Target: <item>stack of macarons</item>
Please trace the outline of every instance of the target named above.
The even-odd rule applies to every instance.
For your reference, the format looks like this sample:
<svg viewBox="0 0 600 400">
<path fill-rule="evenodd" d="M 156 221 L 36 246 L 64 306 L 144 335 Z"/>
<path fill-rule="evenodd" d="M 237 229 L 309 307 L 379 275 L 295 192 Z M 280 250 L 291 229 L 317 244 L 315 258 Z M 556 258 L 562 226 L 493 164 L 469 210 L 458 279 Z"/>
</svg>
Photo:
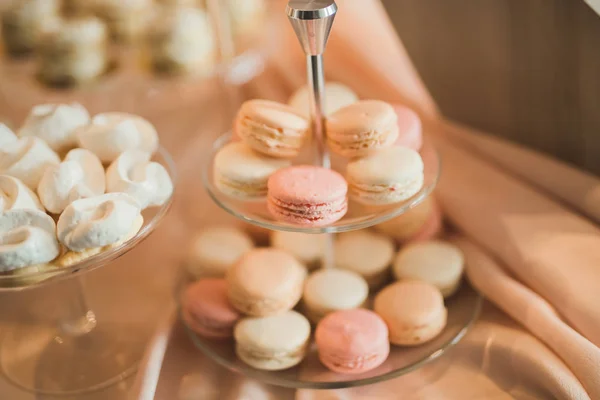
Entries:
<svg viewBox="0 0 600 400">
<path fill-rule="evenodd" d="M 421 121 L 415 112 L 405 107 L 391 105 L 379 100 L 360 100 L 351 89 L 335 82 L 325 86 L 327 145 L 332 152 L 348 160 L 344 176 L 337 171 L 312 165 L 293 165 L 293 160 L 298 158 L 306 144 L 310 142 L 310 126 L 307 88 L 302 88 L 291 97 L 288 105 L 266 100 L 250 100 L 241 105 L 233 125 L 234 141 L 219 150 L 213 163 L 213 178 L 216 186 L 224 194 L 243 200 L 266 200 L 268 210 L 274 219 L 292 225 L 310 227 L 328 226 L 341 219 L 348 211 L 348 196 L 361 204 L 373 206 L 387 205 L 406 201 L 418 193 L 424 185 L 424 163 L 419 153 L 422 143 Z"/>
<path fill-rule="evenodd" d="M 257 369 L 270 370 L 286 369 L 299 364 L 310 350 L 312 324 L 318 356 L 324 366 L 337 373 L 354 374 L 366 372 L 382 364 L 390 353 L 390 343 L 399 346 L 415 346 L 428 342 L 441 333 L 447 322 L 447 310 L 443 301 L 457 291 L 463 274 L 464 258 L 460 250 L 448 242 L 436 239 L 410 242 L 396 250 L 397 242 L 391 237 L 377 231 L 365 230 L 340 234 L 335 237 L 336 268 L 323 269 L 318 262 L 326 242 L 324 236 L 285 232 L 271 232 L 271 246 L 255 247 L 250 237 L 240 229 L 231 227 L 211 227 L 198 234 L 192 242 L 187 264 L 192 279 L 198 279 L 187 287 L 182 297 L 182 317 L 187 326 L 198 334 L 211 339 L 233 339 L 235 350 L 240 360 Z"/>
</svg>

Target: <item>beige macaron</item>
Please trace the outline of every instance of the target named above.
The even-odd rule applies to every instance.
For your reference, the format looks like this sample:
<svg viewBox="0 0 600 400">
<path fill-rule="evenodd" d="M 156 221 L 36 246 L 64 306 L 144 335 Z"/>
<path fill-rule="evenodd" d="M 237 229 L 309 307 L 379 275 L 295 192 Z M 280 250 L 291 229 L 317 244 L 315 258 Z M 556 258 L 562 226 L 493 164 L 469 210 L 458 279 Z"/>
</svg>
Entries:
<svg viewBox="0 0 600 400">
<path fill-rule="evenodd" d="M 325 115 L 329 115 L 344 107 L 359 101 L 357 94 L 350 88 L 340 83 L 334 82 L 327 82 L 325 85 L 325 102 L 324 106 L 325 110 Z M 288 104 L 305 115 L 308 119 L 310 116 L 310 94 L 307 86 L 303 86 L 296 91 L 289 99 Z"/>
<path fill-rule="evenodd" d="M 193 238 L 189 248 L 187 259 L 185 264 L 186 268 L 190 275 L 197 279 L 208 277 L 224 277 L 227 271 L 242 255 L 251 250 L 254 246 L 253 242 L 249 236 L 242 230 L 231 226 L 215 226 L 206 229 L 200 232 Z"/>
<path fill-rule="evenodd" d="M 350 270 L 359 274 L 366 280 L 369 285 L 370 289 L 376 289 L 383 285 L 390 277 L 390 267 L 394 258 L 395 250 L 394 244 L 391 238 L 377 233 L 366 230 L 357 231 L 340 234 L 335 243 L 336 264 L 338 268 Z"/>
<path fill-rule="evenodd" d="M 417 243 L 412 243 L 402 248 L 394 260 L 393 271 L 395 277 L 400 280 L 407 279 L 425 281 L 435 286 L 440 290 L 444 297 L 448 297 L 455 293 L 459 286 L 464 269 L 464 256 L 461 250 L 456 246 L 450 243 L 439 240 L 431 240 Z"/>
<path fill-rule="evenodd" d="M 330 149 L 341 156 L 349 158 L 361 157 L 371 154 L 383 148 L 391 146 L 397 139 L 399 130 L 397 122 L 397 115 L 391 105 L 382 101 L 374 100 L 363 100 L 340 109 L 328 117 L 326 122 L 327 142 Z"/>
<path fill-rule="evenodd" d="M 285 159 L 276 158 L 264 155 L 253 150 L 247 145 L 241 142 L 234 142 L 228 144 L 219 150 L 215 157 L 213 167 L 213 172 L 215 184 L 222 192 L 230 196 L 245 200 L 261 198 L 267 196 L 267 184 L 269 177 L 279 169 L 290 166 L 291 162 Z"/>
<path fill-rule="evenodd" d="M 229 285 L 228 296 L 231 303 L 238 311 L 250 316 L 261 317 L 273 315 L 290 310 L 297 304 L 301 297 L 306 275 L 306 268 L 290 254 L 282 250 L 270 248 L 258 248 L 250 251 L 240 258 L 227 273 L 227 281 Z"/>
<path fill-rule="evenodd" d="M 311 274 L 308 278 L 305 285 L 302 301 L 303 310 L 305 314 L 313 323 L 317 323 L 324 317 L 331 312 L 362 307 L 366 302 L 368 295 L 368 285 L 364 279 L 358 274 L 351 271 L 334 268 L 329 268 L 325 269 L 321 269 Z"/>
<path fill-rule="evenodd" d="M 374 307 L 375 312 L 381 316 L 387 324 L 389 331 L 390 342 L 397 345 L 412 346 L 423 344 L 435 338 L 445 328 L 447 321 L 447 311 L 444 305 L 443 297 L 436 287 L 428 283 L 420 281 L 399 281 L 383 289 L 375 298 Z"/>
<path fill-rule="evenodd" d="M 258 99 L 246 101 L 240 108 L 234 122 L 234 133 L 254 150 L 269 156 L 283 158 L 291 158 L 297 156 L 305 142 L 309 138 L 310 121 L 299 112 L 290 106 L 272 101 Z"/>
<path fill-rule="evenodd" d="M 273 231 L 271 234 L 271 246 L 287 251 L 299 260 L 310 270 L 318 268 L 321 264 L 321 260 L 324 253 L 324 247 L 327 239 L 325 235 L 282 231 Z"/>
</svg>

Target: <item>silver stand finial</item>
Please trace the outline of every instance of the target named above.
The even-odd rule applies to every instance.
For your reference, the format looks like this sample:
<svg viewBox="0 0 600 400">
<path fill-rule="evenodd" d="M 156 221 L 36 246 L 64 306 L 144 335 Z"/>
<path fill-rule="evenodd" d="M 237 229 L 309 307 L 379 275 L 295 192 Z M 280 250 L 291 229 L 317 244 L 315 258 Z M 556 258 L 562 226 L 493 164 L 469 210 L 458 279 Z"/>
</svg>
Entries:
<svg viewBox="0 0 600 400">
<path fill-rule="evenodd" d="M 330 162 L 325 143 L 324 104 L 324 78 L 323 55 L 337 10 L 337 6 L 334 0 L 290 0 L 286 11 L 290 22 L 306 55 L 307 63 L 307 71 L 310 95 L 311 109 L 311 116 L 313 128 L 313 134 L 319 150 L 319 163 L 325 167 L 330 168 Z"/>
<path fill-rule="evenodd" d="M 318 155 L 317 163 L 329 169 L 331 165 L 325 142 L 325 114 L 323 106 L 325 98 L 323 56 L 337 10 L 337 6 L 334 0 L 290 0 L 287 7 L 288 18 L 306 55 L 308 82 L 310 96 L 313 136 L 317 145 Z M 322 259 L 323 268 L 333 268 L 335 264 L 335 257 L 333 247 L 333 234 L 327 234 Z"/>
</svg>

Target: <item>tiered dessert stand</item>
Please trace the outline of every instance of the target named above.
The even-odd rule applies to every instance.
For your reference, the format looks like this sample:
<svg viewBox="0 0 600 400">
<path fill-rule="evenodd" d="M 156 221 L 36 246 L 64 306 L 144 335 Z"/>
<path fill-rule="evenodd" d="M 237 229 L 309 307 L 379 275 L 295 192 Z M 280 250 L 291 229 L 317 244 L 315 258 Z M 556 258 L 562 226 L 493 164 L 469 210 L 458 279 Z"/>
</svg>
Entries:
<svg viewBox="0 0 600 400">
<path fill-rule="evenodd" d="M 136 263 L 143 263 L 147 273 L 151 273 L 154 266 L 141 255 L 149 250 L 141 242 L 150 236 L 164 219 L 171 207 L 173 200 L 172 196 L 162 206 L 143 210 L 144 224 L 135 237 L 116 247 L 98 254 L 69 267 L 35 271 L 27 270 L 11 275 L 0 275 L 0 370 L 2 377 L 21 389 L 41 395 L 63 395 L 78 399 L 82 394 L 103 389 L 118 383 L 136 371 L 137 365 L 143 355 L 146 343 L 145 338 L 150 336 L 155 323 L 147 323 L 149 313 L 140 311 L 137 306 L 128 302 L 126 307 L 133 307 L 135 312 L 124 318 L 122 312 L 115 316 L 115 310 L 123 310 L 124 294 L 136 290 L 129 279 L 128 285 L 122 277 L 127 273 L 120 268 L 134 267 Z M 167 151 L 161 147 L 153 159 L 165 167 L 175 186 L 176 182 L 175 164 Z M 114 281 L 114 276 L 98 276 L 97 272 L 86 274 L 102 267 L 119 269 L 119 282 Z M 88 297 L 100 309 L 92 310 L 88 305 Z M 83 282 L 84 275 L 93 275 L 93 282 Z M 140 282 L 135 275 L 133 281 Z M 137 296 L 129 295 L 130 300 Z M 155 265 L 161 268 L 165 265 Z"/>
<path fill-rule="evenodd" d="M 440 356 L 463 337 L 478 315 L 481 307 L 482 299 L 468 284 L 463 284 L 459 292 L 446 302 L 448 313 L 447 327 L 436 339 L 422 346 L 411 348 L 392 347 L 390 355 L 386 362 L 379 367 L 361 375 L 345 375 L 329 371 L 319 362 L 315 347 L 311 348 L 306 359 L 296 367 L 282 371 L 261 371 L 248 366 L 236 358 L 233 342 L 206 339 L 187 329 L 190 337 L 197 347 L 220 364 L 229 369 L 270 384 L 295 388 L 330 389 L 364 385 L 387 380 L 407 373 Z M 423 188 L 413 197 L 405 202 L 383 207 L 368 208 L 350 201 L 348 214 L 336 223 L 325 227 L 309 228 L 282 223 L 272 218 L 267 209 L 265 201 L 247 202 L 234 199 L 220 192 L 213 180 L 212 167 L 215 153 L 231 139 L 231 134 L 225 134 L 216 140 L 203 173 L 203 184 L 214 202 L 229 213 L 244 221 L 267 229 L 328 235 L 328 242 L 323 261 L 324 268 L 333 268 L 335 264 L 335 255 L 333 251 L 333 233 L 367 228 L 403 214 L 421 202 L 433 191 L 440 173 L 440 161 L 430 142 L 426 142 L 421 153 L 425 164 L 425 176 Z M 323 54 L 338 6 L 331 0 L 290 0 L 287 9 L 287 14 L 306 56 L 309 87 L 312 99 L 311 104 L 313 143 L 316 159 L 315 163 L 329 168 L 333 165 L 337 168 L 340 161 L 330 157 L 324 142 L 324 79 Z"/>
</svg>

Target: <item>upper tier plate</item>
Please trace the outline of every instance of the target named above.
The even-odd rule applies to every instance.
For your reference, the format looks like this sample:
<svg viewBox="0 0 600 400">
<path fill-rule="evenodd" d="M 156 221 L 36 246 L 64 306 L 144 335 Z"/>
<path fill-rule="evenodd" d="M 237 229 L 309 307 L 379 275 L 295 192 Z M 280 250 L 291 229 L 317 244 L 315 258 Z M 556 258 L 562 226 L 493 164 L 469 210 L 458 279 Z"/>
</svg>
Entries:
<svg viewBox="0 0 600 400">
<path fill-rule="evenodd" d="M 212 151 L 206 162 L 206 166 L 203 170 L 203 182 L 211 198 L 222 208 L 231 214 L 249 223 L 272 230 L 290 231 L 316 234 L 321 233 L 333 233 L 349 231 L 367 228 L 403 214 L 421 202 L 432 192 L 436 185 L 440 174 L 440 161 L 437 153 L 431 143 L 427 139 L 420 153 L 424 162 L 424 185 L 416 195 L 404 202 L 383 206 L 365 206 L 350 200 L 347 214 L 340 220 L 326 227 L 304 227 L 277 221 L 271 216 L 267 208 L 265 199 L 250 201 L 245 201 L 233 198 L 221 192 L 215 185 L 213 171 L 213 164 L 216 153 L 225 145 L 231 141 L 232 137 L 231 133 L 227 133 L 219 137 L 214 143 Z M 343 160 L 333 159 L 332 167 L 342 173 L 345 169 Z"/>
</svg>

